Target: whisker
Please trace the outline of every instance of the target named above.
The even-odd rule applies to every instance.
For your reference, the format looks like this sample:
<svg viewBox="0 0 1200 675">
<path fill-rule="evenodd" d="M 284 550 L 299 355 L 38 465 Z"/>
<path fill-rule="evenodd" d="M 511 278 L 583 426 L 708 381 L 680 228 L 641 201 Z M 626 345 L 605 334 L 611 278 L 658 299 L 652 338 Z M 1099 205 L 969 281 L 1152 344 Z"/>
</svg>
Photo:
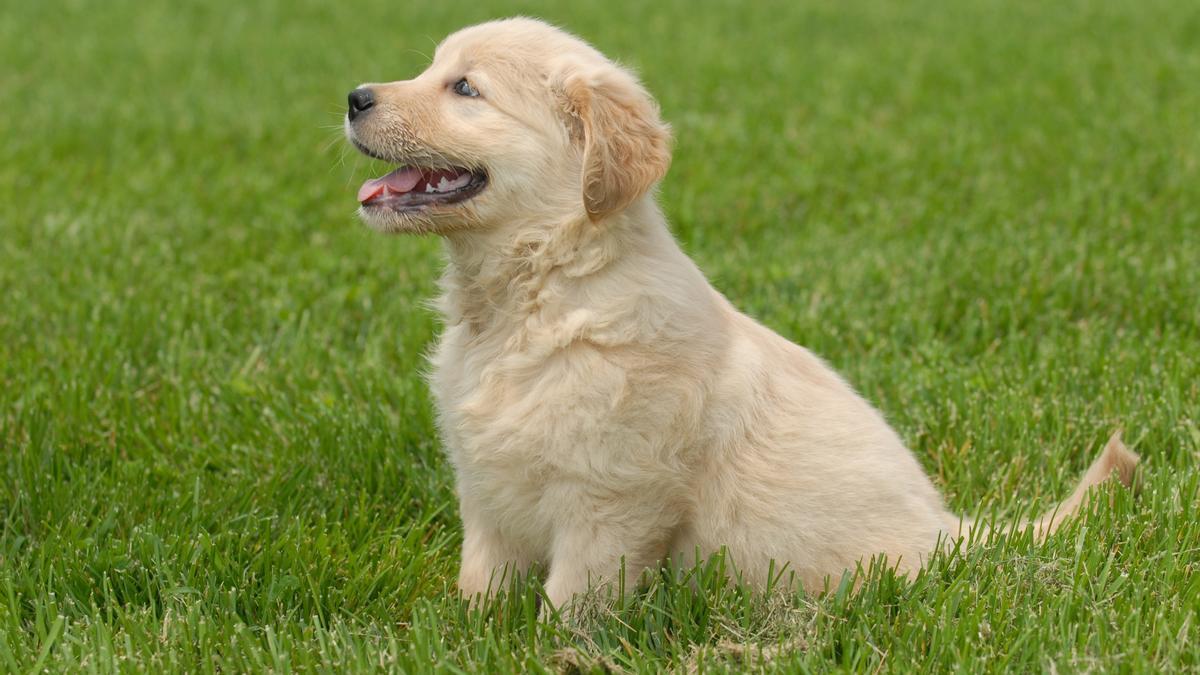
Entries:
<svg viewBox="0 0 1200 675">
<path fill-rule="evenodd" d="M 347 187 L 351 186 L 354 179 L 354 175 L 358 173 L 359 162 L 360 162 L 363 156 L 360 154 L 356 154 L 355 162 L 351 170 L 347 175 L 345 183 Z"/>
<path fill-rule="evenodd" d="M 428 63 L 432 63 L 433 60 L 431 56 L 417 49 L 413 48 L 409 48 L 405 50 L 407 51 L 416 54 L 425 58 Z"/>
<path fill-rule="evenodd" d="M 342 139 L 337 136 L 332 136 L 325 144 L 322 148 L 320 152 L 324 153 L 328 152 L 337 143 Z M 345 148 L 343 145 L 343 152 Z"/>
</svg>

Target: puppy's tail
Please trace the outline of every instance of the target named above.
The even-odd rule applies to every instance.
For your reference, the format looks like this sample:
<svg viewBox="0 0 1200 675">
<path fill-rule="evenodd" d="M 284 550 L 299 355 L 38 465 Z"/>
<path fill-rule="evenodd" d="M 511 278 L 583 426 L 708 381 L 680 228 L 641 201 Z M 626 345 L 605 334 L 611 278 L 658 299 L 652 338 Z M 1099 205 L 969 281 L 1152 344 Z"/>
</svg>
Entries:
<svg viewBox="0 0 1200 675">
<path fill-rule="evenodd" d="M 1093 489 L 1114 477 L 1125 487 L 1136 489 L 1137 475 L 1136 470 L 1140 457 L 1126 447 L 1122 441 L 1119 430 L 1112 435 L 1099 455 L 1090 466 L 1071 495 L 1051 510 L 1033 519 L 1026 519 L 1004 529 L 1009 533 L 1022 531 L 1033 525 L 1035 538 L 1040 541 L 1053 532 L 1063 523 L 1084 508 L 1093 493 Z M 969 536 L 976 527 L 976 523 L 963 523 L 961 534 Z"/>
</svg>

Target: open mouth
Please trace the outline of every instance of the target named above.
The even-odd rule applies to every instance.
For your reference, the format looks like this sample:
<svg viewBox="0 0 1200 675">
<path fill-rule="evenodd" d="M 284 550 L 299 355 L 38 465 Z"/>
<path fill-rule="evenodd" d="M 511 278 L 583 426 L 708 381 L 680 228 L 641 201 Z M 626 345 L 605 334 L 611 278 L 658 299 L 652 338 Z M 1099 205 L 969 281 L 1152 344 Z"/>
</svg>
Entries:
<svg viewBox="0 0 1200 675">
<path fill-rule="evenodd" d="M 487 180 L 486 174 L 459 167 L 443 169 L 433 169 L 410 166 L 403 166 L 383 176 L 366 181 L 359 189 L 357 197 L 363 207 L 389 208 L 396 211 L 407 212 L 422 210 L 433 206 L 457 203 L 475 196 L 486 186 Z"/>
</svg>

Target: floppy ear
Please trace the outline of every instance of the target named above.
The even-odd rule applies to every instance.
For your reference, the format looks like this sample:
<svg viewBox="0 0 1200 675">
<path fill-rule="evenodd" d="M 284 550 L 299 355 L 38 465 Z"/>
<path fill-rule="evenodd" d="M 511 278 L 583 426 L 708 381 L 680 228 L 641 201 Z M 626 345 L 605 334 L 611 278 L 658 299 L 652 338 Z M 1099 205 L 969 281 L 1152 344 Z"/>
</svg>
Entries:
<svg viewBox="0 0 1200 675">
<path fill-rule="evenodd" d="M 574 70 L 565 76 L 561 84 L 566 112 L 574 119 L 583 144 L 583 159 L 581 189 L 584 205 L 590 219 L 598 221 L 625 208 L 648 191 L 667 173 L 671 159 L 669 126 L 661 120 L 656 103 L 633 75 L 613 65 Z"/>
</svg>

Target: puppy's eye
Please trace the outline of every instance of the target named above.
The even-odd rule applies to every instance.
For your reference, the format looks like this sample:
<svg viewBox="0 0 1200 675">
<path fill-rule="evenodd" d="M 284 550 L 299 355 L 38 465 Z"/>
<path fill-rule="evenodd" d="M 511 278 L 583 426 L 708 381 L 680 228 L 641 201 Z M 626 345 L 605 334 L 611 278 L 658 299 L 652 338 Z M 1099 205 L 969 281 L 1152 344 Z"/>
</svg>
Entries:
<svg viewBox="0 0 1200 675">
<path fill-rule="evenodd" d="M 481 94 L 468 82 L 466 78 L 463 78 L 455 83 L 452 88 L 457 95 L 468 97 L 477 97 Z"/>
</svg>

